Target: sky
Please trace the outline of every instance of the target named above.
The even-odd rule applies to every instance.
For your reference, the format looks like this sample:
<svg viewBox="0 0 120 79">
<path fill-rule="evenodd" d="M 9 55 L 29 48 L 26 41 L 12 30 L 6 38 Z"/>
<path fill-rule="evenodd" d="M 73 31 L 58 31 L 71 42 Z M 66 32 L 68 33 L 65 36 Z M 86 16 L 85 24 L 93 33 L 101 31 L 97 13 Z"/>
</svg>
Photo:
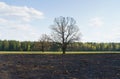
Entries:
<svg viewBox="0 0 120 79">
<path fill-rule="evenodd" d="M 10 40 L 29 41 L 36 41 L 40 38 L 41 34 L 46 34 L 50 35 L 51 33 L 51 31 L 50 26 L 53 24 L 54 18 L 61 16 L 68 17 L 73 17 L 76 21 L 82 35 L 81 37 L 81 41 L 84 42 L 120 42 L 120 0 L 0 0 L 0 39 L 3 40 Z"/>
</svg>

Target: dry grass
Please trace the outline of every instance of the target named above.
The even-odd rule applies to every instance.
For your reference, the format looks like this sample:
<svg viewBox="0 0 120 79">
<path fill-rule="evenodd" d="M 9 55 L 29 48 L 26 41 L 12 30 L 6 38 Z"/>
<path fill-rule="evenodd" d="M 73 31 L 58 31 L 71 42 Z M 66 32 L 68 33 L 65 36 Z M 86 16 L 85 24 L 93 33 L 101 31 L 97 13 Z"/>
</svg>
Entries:
<svg viewBox="0 0 120 79">
<path fill-rule="evenodd" d="M 34 51 L 0 51 L 0 54 L 62 54 L 62 52 L 48 52 Z M 66 54 L 100 54 L 103 53 L 101 54 L 108 53 L 120 53 L 119 51 L 84 51 L 76 52 L 72 51 L 74 52 L 66 52 Z"/>
</svg>

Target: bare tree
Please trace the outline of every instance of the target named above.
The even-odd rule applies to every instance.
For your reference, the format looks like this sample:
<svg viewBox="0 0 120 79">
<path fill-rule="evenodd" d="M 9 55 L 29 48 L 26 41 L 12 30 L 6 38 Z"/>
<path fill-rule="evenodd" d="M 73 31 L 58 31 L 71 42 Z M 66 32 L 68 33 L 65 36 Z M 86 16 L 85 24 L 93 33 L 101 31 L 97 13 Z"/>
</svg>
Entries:
<svg viewBox="0 0 120 79">
<path fill-rule="evenodd" d="M 76 22 L 72 17 L 64 17 L 60 16 L 60 17 L 54 19 L 54 23 L 51 28 L 53 32 L 52 31 L 52 36 L 54 37 L 52 37 L 55 42 L 60 43 L 63 54 L 65 54 L 67 47 L 68 44 L 75 41 L 78 41 L 80 38 L 79 28 L 77 27 Z"/>
<path fill-rule="evenodd" d="M 46 49 L 47 50 L 48 47 L 49 49 L 50 41 L 51 41 L 50 37 L 46 34 L 42 34 L 39 40 L 41 49 L 43 53 Z"/>
</svg>

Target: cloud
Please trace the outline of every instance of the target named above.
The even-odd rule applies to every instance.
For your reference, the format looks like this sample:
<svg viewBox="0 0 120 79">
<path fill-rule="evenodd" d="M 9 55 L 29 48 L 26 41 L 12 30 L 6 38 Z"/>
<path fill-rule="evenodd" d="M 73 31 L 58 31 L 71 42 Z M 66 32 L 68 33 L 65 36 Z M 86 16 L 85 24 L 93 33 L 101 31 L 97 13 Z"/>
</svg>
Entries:
<svg viewBox="0 0 120 79">
<path fill-rule="evenodd" d="M 89 42 L 120 42 L 120 32 L 119 32 L 120 31 L 120 26 L 118 25 L 118 26 L 112 26 L 111 28 L 110 26 L 106 26 L 107 28 L 105 28 L 102 30 L 101 29 L 96 29 L 93 31 L 94 28 L 92 30 L 86 31 L 86 34 L 85 35 L 83 35 L 83 40 L 84 42 L 88 42 L 89 41 Z M 113 28 L 113 27 L 115 27 Z M 90 32 L 88 33 L 88 32 Z M 109 27 L 109 28 L 108 28 Z"/>
<path fill-rule="evenodd" d="M 31 21 L 33 19 L 39 19 L 43 18 L 43 13 L 33 8 L 30 8 L 26 6 L 15 6 L 9 5 L 3 2 L 0 2 L 0 16 L 5 17 L 8 19 L 12 19 L 10 18 L 14 19 L 18 19 L 24 21 Z"/>
<path fill-rule="evenodd" d="M 116 42 L 120 42 L 120 31 L 119 33 L 120 29 L 120 25 L 116 26 L 113 27 L 115 28 L 111 28 L 111 30 L 109 34 L 109 39 L 110 39 Z"/>
<path fill-rule="evenodd" d="M 15 40 L 23 40 L 21 41 L 28 40 L 37 40 L 39 38 L 39 34 L 38 30 L 29 24 L 22 24 L 12 23 L 8 22 L 8 24 L 4 24 L 3 26 L 0 26 L 1 31 L 0 32 L 0 39 Z"/>
<path fill-rule="evenodd" d="M 101 18 L 99 17 L 95 17 L 91 19 L 90 18 L 90 22 L 89 25 L 92 26 L 99 27 L 103 25 L 104 24 Z"/>
<path fill-rule="evenodd" d="M 0 39 L 7 39 L 22 40 L 34 40 L 38 38 L 39 33 L 35 27 L 35 26 L 30 25 L 35 22 L 37 20 L 43 19 L 44 17 L 43 13 L 40 11 L 35 9 L 35 8 L 24 6 L 16 6 L 7 4 L 4 2 L 0 2 L 0 31 L 1 29 L 0 34 Z"/>
<path fill-rule="evenodd" d="M 6 19 L 0 18 L 0 23 L 6 23 L 8 21 Z"/>
</svg>

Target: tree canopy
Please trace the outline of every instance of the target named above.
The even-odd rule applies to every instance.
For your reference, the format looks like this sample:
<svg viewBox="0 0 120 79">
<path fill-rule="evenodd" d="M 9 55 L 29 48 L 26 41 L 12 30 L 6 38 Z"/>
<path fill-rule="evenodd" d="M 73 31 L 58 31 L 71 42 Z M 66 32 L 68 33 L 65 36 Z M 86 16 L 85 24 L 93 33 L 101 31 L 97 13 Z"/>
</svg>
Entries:
<svg viewBox="0 0 120 79">
<path fill-rule="evenodd" d="M 64 17 L 60 16 L 60 17 L 54 19 L 54 23 L 51 27 L 52 31 L 52 36 L 54 37 L 52 37 L 54 41 L 59 43 L 61 46 L 63 53 L 64 55 L 67 48 L 67 46 L 70 42 L 71 43 L 75 41 L 78 41 L 80 38 L 80 34 L 78 26 L 76 25 L 76 21 L 71 17 Z"/>
</svg>

